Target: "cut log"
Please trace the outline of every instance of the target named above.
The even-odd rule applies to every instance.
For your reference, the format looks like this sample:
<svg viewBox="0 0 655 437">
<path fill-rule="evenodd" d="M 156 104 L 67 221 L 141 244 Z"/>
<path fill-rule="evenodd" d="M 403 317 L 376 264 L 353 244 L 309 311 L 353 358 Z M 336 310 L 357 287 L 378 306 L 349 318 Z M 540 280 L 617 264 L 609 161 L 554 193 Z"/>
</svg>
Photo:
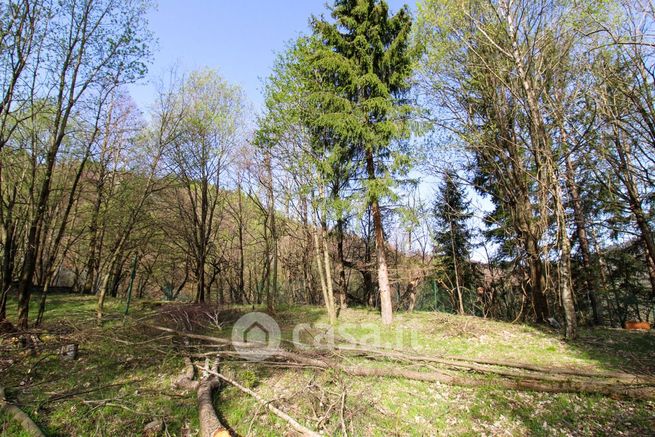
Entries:
<svg viewBox="0 0 655 437">
<path fill-rule="evenodd" d="M 228 429 L 221 424 L 213 404 L 213 393 L 219 386 L 221 382 L 213 375 L 207 373 L 210 371 L 218 371 L 218 366 L 217 362 L 211 370 L 207 364 L 205 371 L 205 375 L 198 381 L 194 381 L 194 368 L 193 364 L 189 358 L 185 356 L 185 368 L 180 378 L 175 382 L 175 386 L 190 391 L 196 391 L 198 402 L 199 413 L 200 433 L 200 437 L 230 437 Z"/>
<path fill-rule="evenodd" d="M 28 434 L 34 437 L 46 437 L 41 430 L 29 416 L 18 407 L 8 402 L 5 397 L 4 387 L 0 387 L 0 409 L 10 415 L 16 421 L 17 421 Z"/>
<path fill-rule="evenodd" d="M 201 437 L 229 437 L 230 433 L 220 422 L 213 405 L 213 392 L 219 387 L 220 383 L 215 377 L 210 377 L 205 379 L 198 385 L 197 394 L 199 409 L 200 433 Z"/>
<path fill-rule="evenodd" d="M 194 381 L 194 367 L 192 362 L 190 358 L 186 357 L 184 359 L 185 363 L 185 367 L 183 372 L 179 379 L 173 384 L 177 387 L 185 390 L 192 391 L 197 391 L 199 383 L 198 381 Z"/>
</svg>

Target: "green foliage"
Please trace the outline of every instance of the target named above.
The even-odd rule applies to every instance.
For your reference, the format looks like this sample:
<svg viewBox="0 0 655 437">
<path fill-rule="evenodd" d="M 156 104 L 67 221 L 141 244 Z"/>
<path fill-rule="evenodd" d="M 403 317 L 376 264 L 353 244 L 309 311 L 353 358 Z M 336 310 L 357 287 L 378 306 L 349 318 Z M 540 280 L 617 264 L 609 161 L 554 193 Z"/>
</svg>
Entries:
<svg viewBox="0 0 655 437">
<path fill-rule="evenodd" d="M 316 17 L 312 19 L 312 35 L 298 39 L 278 59 L 266 87 L 266 116 L 259 121 L 258 143 L 264 147 L 286 144 L 288 155 L 293 149 L 295 158 L 284 163 L 292 173 L 315 175 L 312 179 L 300 181 L 304 191 L 308 193 L 322 186 L 325 193 L 316 195 L 321 208 L 338 219 L 345 217 L 355 201 L 362 200 L 366 205 L 374 198 L 393 197 L 399 176 L 408 174 L 412 163 L 404 146 L 410 132 L 409 116 L 412 109 L 407 98 L 412 61 L 409 45 L 410 16 L 406 7 L 391 16 L 385 1 L 364 0 L 360 1 L 337 1 L 332 10 L 332 22 Z M 352 184 L 359 175 L 368 171 L 365 166 L 367 154 L 374 158 L 373 178 L 358 181 L 363 191 Z"/>
<path fill-rule="evenodd" d="M 259 378 L 256 372 L 250 369 L 246 369 L 239 373 L 239 378 L 243 385 L 249 388 L 253 388 L 260 384 Z"/>
<path fill-rule="evenodd" d="M 409 47 L 409 35 L 411 20 L 407 6 L 391 16 L 385 1 L 370 0 L 336 1 L 331 13 L 334 23 L 316 17 L 311 21 L 316 41 L 314 53 L 308 58 L 313 80 L 309 82 L 310 101 L 320 108 L 321 114 L 312 125 L 316 140 L 320 144 L 324 138 L 337 139 L 330 145 L 337 157 L 350 157 L 364 165 L 366 156 L 371 155 L 375 161 L 374 167 L 375 181 L 370 175 L 371 170 L 353 166 L 353 171 L 369 171 L 369 181 L 363 184 L 366 199 L 383 198 L 392 195 L 397 175 L 407 174 L 410 163 L 402 149 L 402 140 L 407 139 L 409 134 L 408 117 L 412 109 L 407 98 L 412 65 L 412 59 Z"/>
<path fill-rule="evenodd" d="M 443 176 L 443 180 L 434 204 L 433 212 L 436 224 L 434 234 L 435 250 L 439 255 L 447 257 L 454 257 L 459 261 L 469 261 L 472 244 L 472 232 L 468 223 L 473 216 L 470 205 L 457 174 L 452 171 L 446 171 Z"/>
</svg>

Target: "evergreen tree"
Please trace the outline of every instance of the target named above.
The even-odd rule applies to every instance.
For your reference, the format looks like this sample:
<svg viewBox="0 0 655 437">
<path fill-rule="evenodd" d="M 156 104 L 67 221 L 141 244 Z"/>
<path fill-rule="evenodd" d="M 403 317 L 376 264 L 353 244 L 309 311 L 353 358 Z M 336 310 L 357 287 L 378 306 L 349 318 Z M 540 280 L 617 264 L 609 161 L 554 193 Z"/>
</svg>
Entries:
<svg viewBox="0 0 655 437">
<path fill-rule="evenodd" d="M 440 263 L 445 269 L 449 281 L 454 287 L 457 294 L 458 313 L 464 314 L 463 292 L 462 288 L 472 286 L 473 274 L 470 260 L 472 232 L 467 223 L 473 216 L 470 210 L 470 204 L 463 189 L 457 182 L 457 175 L 452 171 L 446 171 L 435 202 L 433 212 L 435 220 L 434 240 L 435 246 L 435 253 L 438 257 Z"/>
<path fill-rule="evenodd" d="M 313 18 L 312 25 L 318 43 L 310 68 L 315 86 L 312 101 L 322 112 L 314 123 L 315 129 L 323 134 L 316 136 L 324 147 L 347 145 L 349 151 L 336 155 L 351 160 L 358 165 L 352 171 L 362 171 L 365 175 L 363 190 L 367 206 L 371 208 L 373 218 L 378 269 L 378 282 L 383 323 L 388 324 L 392 322 L 392 307 L 382 221 L 381 200 L 393 196 L 398 171 L 406 172 L 409 162 L 408 156 L 394 146 L 408 136 L 407 114 L 409 110 L 406 99 L 411 71 L 411 58 L 408 43 L 411 19 L 406 6 L 394 15 L 390 15 L 387 3 L 380 0 L 337 0 L 332 10 L 333 23 L 321 18 Z"/>
</svg>

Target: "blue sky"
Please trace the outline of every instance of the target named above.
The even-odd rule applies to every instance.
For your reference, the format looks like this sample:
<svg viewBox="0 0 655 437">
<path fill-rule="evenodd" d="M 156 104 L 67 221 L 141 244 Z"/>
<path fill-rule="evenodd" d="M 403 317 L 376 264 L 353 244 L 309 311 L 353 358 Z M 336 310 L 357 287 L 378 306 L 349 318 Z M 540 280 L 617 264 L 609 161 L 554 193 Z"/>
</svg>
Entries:
<svg viewBox="0 0 655 437">
<path fill-rule="evenodd" d="M 175 66 L 178 73 L 187 73 L 193 70 L 206 67 L 217 69 L 227 80 L 241 86 L 258 113 L 263 107 L 262 91 L 263 81 L 269 74 L 277 53 L 283 51 L 287 43 L 308 30 L 310 15 L 329 14 L 325 0 L 244 0 L 238 1 L 216 0 L 159 0 L 158 7 L 149 13 L 149 27 L 158 41 L 154 49 L 154 59 L 148 77 L 140 83 L 129 87 L 130 93 L 141 109 L 145 110 L 154 101 L 155 88 L 150 84 L 158 78 L 166 78 L 171 67 Z M 436 184 L 435 178 L 418 170 L 414 174 L 422 180 L 419 190 L 423 199 L 431 201 Z M 386 0 L 393 13 L 407 3 L 414 14 L 416 10 L 415 0 Z M 477 210 L 488 209 L 479 197 L 470 192 Z M 477 259 L 484 259 L 483 254 L 478 250 L 473 256 Z"/>
<path fill-rule="evenodd" d="M 308 30 L 308 21 L 311 15 L 328 14 L 325 0 L 244 0 L 238 1 L 216 0 L 159 0 L 157 8 L 149 13 L 150 28 L 158 40 L 148 79 L 130 87 L 130 92 L 139 106 L 144 109 L 153 101 L 154 89 L 149 83 L 158 77 L 164 77 L 173 64 L 182 73 L 205 67 L 215 68 L 230 82 L 241 85 L 257 111 L 261 108 L 263 99 L 261 95 L 262 81 L 269 73 L 277 52 L 284 50 L 286 43 Z M 388 0 L 391 10 L 396 11 L 406 3 L 415 11 L 414 1 Z"/>
</svg>

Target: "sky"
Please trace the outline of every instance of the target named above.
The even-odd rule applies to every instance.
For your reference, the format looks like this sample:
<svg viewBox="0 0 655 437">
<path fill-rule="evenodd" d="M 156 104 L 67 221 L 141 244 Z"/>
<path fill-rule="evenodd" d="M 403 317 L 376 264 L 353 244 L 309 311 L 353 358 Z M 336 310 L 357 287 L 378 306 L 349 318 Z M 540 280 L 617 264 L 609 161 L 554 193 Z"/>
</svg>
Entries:
<svg viewBox="0 0 655 437">
<path fill-rule="evenodd" d="M 215 69 L 230 82 L 240 85 L 257 111 L 263 107 L 262 89 L 263 82 L 272 68 L 276 54 L 284 50 L 287 43 L 309 29 L 308 24 L 311 15 L 329 14 L 324 0 L 159 0 L 157 7 L 149 13 L 149 26 L 157 41 L 154 51 L 154 60 L 147 78 L 140 83 L 130 87 L 130 93 L 138 105 L 144 110 L 154 101 L 155 89 L 151 83 L 161 77 L 166 77 L 172 66 L 180 73 L 187 73 L 193 70 L 207 67 Z M 415 11 L 414 1 L 386 0 L 393 13 L 406 3 Z"/>
<path fill-rule="evenodd" d="M 157 41 L 153 49 L 153 60 L 148 76 L 142 81 L 129 87 L 130 93 L 139 107 L 147 113 L 148 106 L 154 101 L 156 89 L 152 84 L 162 78 L 166 78 L 172 67 L 180 74 L 207 67 L 217 70 L 227 81 L 242 86 L 257 115 L 263 108 L 262 92 L 264 81 L 271 71 L 276 55 L 284 50 L 288 43 L 303 33 L 309 33 L 309 20 L 312 15 L 329 14 L 325 0 L 159 0 L 157 7 L 148 14 L 149 26 Z M 434 176 L 416 171 L 412 177 L 420 177 L 419 193 L 423 199 L 431 202 L 437 185 Z M 393 13 L 407 3 L 415 16 L 416 10 L 415 0 L 386 0 Z M 468 190 L 477 213 L 489 207 L 472 192 Z M 473 255 L 473 259 L 484 259 L 482 251 L 477 249 Z"/>
</svg>

